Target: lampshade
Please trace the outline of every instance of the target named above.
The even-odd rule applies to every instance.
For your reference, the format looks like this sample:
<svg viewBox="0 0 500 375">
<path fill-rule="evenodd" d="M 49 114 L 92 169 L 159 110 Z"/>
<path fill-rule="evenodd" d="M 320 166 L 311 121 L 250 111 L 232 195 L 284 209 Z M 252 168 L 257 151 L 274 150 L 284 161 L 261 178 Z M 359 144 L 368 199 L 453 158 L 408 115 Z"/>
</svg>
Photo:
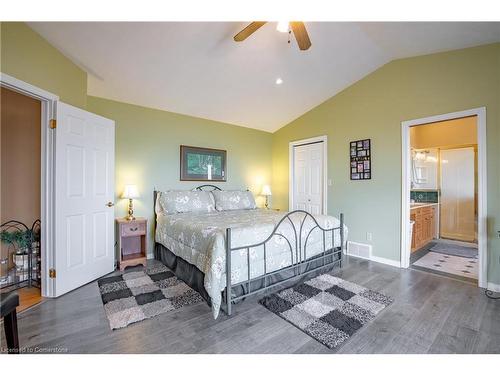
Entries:
<svg viewBox="0 0 500 375">
<path fill-rule="evenodd" d="M 124 191 L 122 195 L 122 198 L 130 199 L 139 198 L 139 193 L 136 185 L 131 185 L 126 185 Z"/>
<path fill-rule="evenodd" d="M 272 194 L 271 189 L 269 185 L 263 185 L 262 188 L 261 195 L 266 196 L 271 196 Z"/>
</svg>

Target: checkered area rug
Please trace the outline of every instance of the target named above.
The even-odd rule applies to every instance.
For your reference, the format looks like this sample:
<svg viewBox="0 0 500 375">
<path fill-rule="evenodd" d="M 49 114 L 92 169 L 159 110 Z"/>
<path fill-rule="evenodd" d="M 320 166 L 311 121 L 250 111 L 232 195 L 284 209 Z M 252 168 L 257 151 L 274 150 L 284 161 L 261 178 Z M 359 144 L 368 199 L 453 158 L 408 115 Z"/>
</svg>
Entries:
<svg viewBox="0 0 500 375">
<path fill-rule="evenodd" d="M 323 274 L 308 281 L 263 298 L 260 303 L 272 312 L 289 322 L 307 334 L 331 349 L 335 349 L 345 342 L 357 331 L 378 314 L 386 307 L 393 302 L 391 298 L 361 286 L 327 274 Z"/>
<path fill-rule="evenodd" d="M 172 272 L 162 264 L 156 264 L 144 270 L 135 268 L 129 272 L 126 271 L 120 275 L 103 278 L 98 280 L 98 284 L 105 310 L 111 329 L 123 328 L 132 323 L 144 320 L 172 310 L 203 301 L 202 297 L 196 292 L 174 276 Z"/>
</svg>

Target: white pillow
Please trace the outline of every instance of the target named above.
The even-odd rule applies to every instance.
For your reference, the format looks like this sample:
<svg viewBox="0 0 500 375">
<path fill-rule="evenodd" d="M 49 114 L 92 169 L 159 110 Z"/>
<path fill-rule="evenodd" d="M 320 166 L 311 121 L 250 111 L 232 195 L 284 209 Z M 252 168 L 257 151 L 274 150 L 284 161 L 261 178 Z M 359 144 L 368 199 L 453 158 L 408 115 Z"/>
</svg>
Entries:
<svg viewBox="0 0 500 375">
<path fill-rule="evenodd" d="M 212 193 L 215 199 L 215 207 L 217 211 L 237 210 L 248 209 L 255 209 L 256 205 L 255 200 L 253 194 L 249 191 L 221 191 L 214 190 Z"/>
<path fill-rule="evenodd" d="M 165 192 L 159 192 L 157 198 L 156 206 L 155 208 L 157 213 L 171 214 L 189 212 L 211 212 L 215 211 L 215 206 L 214 199 L 211 193 L 207 191 L 169 191 Z"/>
</svg>

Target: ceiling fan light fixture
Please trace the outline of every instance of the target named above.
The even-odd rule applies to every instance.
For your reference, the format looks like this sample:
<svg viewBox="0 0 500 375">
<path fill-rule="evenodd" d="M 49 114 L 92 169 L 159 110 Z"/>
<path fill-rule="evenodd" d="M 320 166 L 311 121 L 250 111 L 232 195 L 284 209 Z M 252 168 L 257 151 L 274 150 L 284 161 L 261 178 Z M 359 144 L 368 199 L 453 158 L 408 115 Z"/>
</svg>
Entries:
<svg viewBox="0 0 500 375">
<path fill-rule="evenodd" d="M 305 26 L 303 22 L 296 21 L 290 22 L 280 21 L 277 25 L 277 30 L 284 33 L 288 33 L 288 44 L 290 42 L 292 31 L 298 46 L 301 51 L 307 51 L 311 46 L 311 42 Z M 238 42 L 242 42 L 250 36 L 266 23 L 265 21 L 255 21 L 257 22 L 252 22 L 233 37 L 234 41 Z"/>
<path fill-rule="evenodd" d="M 275 83 L 277 84 L 275 85 L 280 85 L 284 82 L 283 81 L 281 78 L 277 78 Z"/>
<path fill-rule="evenodd" d="M 289 21 L 279 21 L 277 24 L 276 30 L 283 33 L 287 33 L 289 30 Z"/>
</svg>

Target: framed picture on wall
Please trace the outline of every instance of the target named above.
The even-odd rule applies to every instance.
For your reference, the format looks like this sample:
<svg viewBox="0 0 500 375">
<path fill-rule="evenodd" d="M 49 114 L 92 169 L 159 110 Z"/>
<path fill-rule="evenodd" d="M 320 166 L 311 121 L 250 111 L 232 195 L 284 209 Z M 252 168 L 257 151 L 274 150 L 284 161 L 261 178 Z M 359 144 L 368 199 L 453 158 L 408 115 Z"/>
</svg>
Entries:
<svg viewBox="0 0 500 375">
<path fill-rule="evenodd" d="M 350 141 L 350 180 L 367 180 L 371 179 L 372 174 L 371 159 L 371 139 L 364 139 L 366 140 Z"/>
<path fill-rule="evenodd" d="M 226 181 L 227 176 L 226 171 L 226 150 L 215 149 L 181 145 L 180 148 L 180 181 Z"/>
</svg>

